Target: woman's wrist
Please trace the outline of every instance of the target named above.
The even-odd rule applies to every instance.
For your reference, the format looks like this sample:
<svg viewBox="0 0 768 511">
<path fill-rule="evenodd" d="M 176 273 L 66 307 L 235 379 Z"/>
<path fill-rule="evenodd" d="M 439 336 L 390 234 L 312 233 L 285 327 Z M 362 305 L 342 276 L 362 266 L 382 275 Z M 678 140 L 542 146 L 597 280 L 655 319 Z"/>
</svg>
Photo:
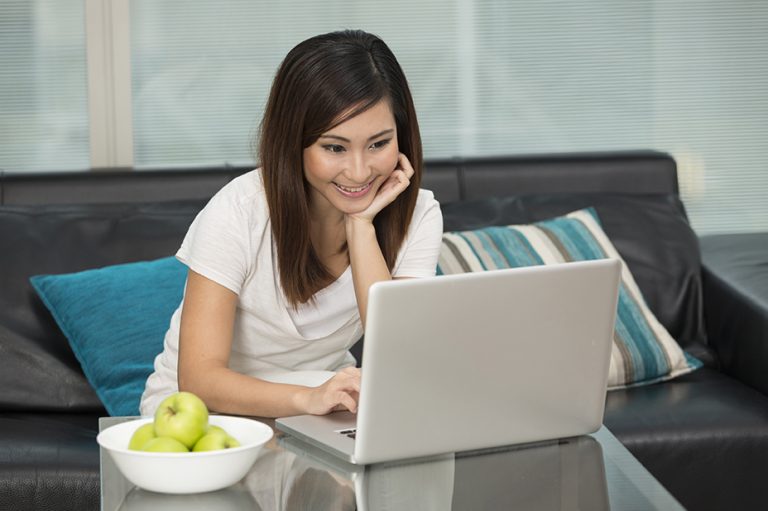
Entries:
<svg viewBox="0 0 768 511">
<path fill-rule="evenodd" d="M 345 226 L 348 244 L 355 237 L 373 234 L 375 239 L 375 227 L 371 219 L 356 217 L 352 215 L 347 215 L 345 222 Z"/>
<path fill-rule="evenodd" d="M 297 388 L 298 390 L 293 394 L 292 401 L 292 407 L 296 410 L 298 414 L 307 414 L 309 409 L 308 405 L 310 398 L 310 393 L 312 392 L 312 388 L 299 386 Z"/>
</svg>

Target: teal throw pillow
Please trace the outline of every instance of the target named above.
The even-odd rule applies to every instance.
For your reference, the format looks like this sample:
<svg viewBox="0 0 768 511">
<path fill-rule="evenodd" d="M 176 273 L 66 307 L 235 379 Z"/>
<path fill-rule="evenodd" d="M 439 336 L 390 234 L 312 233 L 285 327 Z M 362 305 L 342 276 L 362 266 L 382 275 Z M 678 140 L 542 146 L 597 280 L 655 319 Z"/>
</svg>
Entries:
<svg viewBox="0 0 768 511">
<path fill-rule="evenodd" d="M 154 357 L 163 350 L 164 335 L 169 326 L 171 316 L 182 300 L 187 268 L 173 257 L 153 261 L 124 264 L 60 275 L 39 275 L 30 278 L 31 283 L 65 335 L 87 378 L 111 416 L 139 415 L 139 404 L 146 380 L 153 370 Z"/>
<path fill-rule="evenodd" d="M 622 272 L 608 383 L 610 389 L 647 384 L 670 379 L 692 371 L 701 366 L 701 362 L 683 351 L 647 306 L 641 292 L 627 266 L 601 227 L 595 209 L 589 208 L 560 217 L 527 225 L 515 225 L 485 228 L 469 231 L 444 233 L 437 271 L 438 275 L 607 258 L 615 258 L 621 262 Z"/>
</svg>

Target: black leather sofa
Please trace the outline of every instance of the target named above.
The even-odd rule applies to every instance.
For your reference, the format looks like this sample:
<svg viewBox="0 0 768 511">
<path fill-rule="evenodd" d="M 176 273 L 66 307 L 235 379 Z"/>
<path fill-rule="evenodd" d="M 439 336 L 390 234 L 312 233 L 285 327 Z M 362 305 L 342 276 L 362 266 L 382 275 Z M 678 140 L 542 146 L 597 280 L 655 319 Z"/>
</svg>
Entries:
<svg viewBox="0 0 768 511">
<path fill-rule="evenodd" d="M 667 155 L 651 151 L 523 156 L 427 162 L 423 187 L 434 190 L 443 207 L 447 231 L 538 220 L 594 205 L 606 231 L 630 267 L 651 309 L 684 348 L 706 364 L 703 368 L 672 381 L 609 392 L 604 423 L 683 505 L 690 509 L 764 509 L 768 495 L 763 483 L 768 470 L 768 234 L 721 235 L 698 239 L 689 228 L 678 192 L 675 162 Z M 113 264 L 163 257 L 174 253 L 195 214 L 218 188 L 248 168 L 226 168 L 152 172 L 102 171 L 37 175 L 0 173 L 0 479 L 0 509 L 99 509 L 99 459 L 96 441 L 97 419 L 107 413 L 87 382 L 67 342 L 28 282 L 29 276 L 44 273 L 66 273 Z M 661 264 L 651 264 L 661 254 L 673 254 Z M 638 211 L 646 221 L 636 223 Z"/>
</svg>

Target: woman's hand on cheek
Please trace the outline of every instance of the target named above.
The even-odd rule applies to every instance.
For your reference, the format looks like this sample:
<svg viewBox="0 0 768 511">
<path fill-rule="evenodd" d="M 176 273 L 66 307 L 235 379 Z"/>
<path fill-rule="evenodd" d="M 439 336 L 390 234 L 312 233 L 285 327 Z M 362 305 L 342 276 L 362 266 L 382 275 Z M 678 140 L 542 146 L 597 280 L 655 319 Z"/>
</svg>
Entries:
<svg viewBox="0 0 768 511">
<path fill-rule="evenodd" d="M 394 170 L 379 188 L 372 202 L 365 210 L 358 213 L 347 215 L 349 220 L 364 220 L 371 223 L 377 214 L 396 199 L 410 184 L 410 179 L 414 174 L 414 170 L 409 160 L 403 153 L 399 153 L 398 158 L 398 162 Z"/>
</svg>

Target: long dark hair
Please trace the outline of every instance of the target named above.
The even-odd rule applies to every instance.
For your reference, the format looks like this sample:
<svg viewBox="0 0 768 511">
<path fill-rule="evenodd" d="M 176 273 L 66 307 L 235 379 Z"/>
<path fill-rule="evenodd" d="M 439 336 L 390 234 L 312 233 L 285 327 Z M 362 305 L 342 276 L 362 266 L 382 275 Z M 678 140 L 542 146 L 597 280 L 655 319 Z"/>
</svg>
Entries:
<svg viewBox="0 0 768 511">
<path fill-rule="evenodd" d="M 273 233 L 276 243 L 280 282 L 289 303 L 293 306 L 309 301 L 314 293 L 329 284 L 333 277 L 320 260 L 312 245 L 310 237 L 309 187 L 303 172 L 303 149 L 314 144 L 321 134 L 384 100 L 389 101 L 396 125 L 399 150 L 407 156 L 415 171 L 408 188 L 391 204 L 377 214 L 374 220 L 378 241 L 387 265 L 391 271 L 410 222 L 418 194 L 423 166 L 421 140 L 414 105 L 405 75 L 392 52 L 380 38 L 359 30 L 346 30 L 317 36 L 303 41 L 290 51 L 278 69 L 260 127 L 259 156 Z"/>
</svg>

